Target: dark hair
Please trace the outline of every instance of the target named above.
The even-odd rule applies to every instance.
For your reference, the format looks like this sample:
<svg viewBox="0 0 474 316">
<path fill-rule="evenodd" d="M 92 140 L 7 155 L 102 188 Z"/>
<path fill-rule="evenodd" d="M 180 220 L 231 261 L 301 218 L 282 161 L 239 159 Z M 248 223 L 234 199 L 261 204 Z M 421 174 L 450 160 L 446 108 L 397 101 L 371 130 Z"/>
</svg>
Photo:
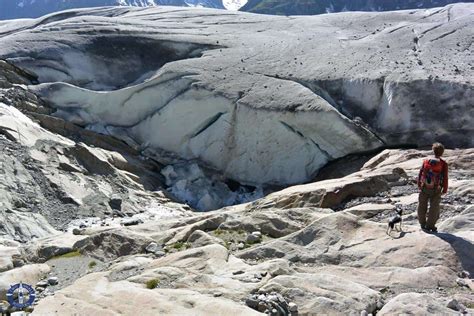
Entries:
<svg viewBox="0 0 474 316">
<path fill-rule="evenodd" d="M 432 145 L 432 149 L 436 157 L 441 157 L 443 155 L 445 147 L 444 149 L 444 147 L 441 143 L 437 142 Z"/>
</svg>

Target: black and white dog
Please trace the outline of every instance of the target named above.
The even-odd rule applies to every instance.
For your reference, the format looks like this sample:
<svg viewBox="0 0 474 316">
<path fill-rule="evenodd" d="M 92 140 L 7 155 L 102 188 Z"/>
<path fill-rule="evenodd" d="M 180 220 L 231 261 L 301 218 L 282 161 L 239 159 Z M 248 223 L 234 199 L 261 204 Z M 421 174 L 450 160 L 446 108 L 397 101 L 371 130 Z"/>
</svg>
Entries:
<svg viewBox="0 0 474 316">
<path fill-rule="evenodd" d="M 392 218 L 388 223 L 387 233 L 389 236 L 391 232 L 394 228 L 398 231 L 402 232 L 402 215 L 403 211 L 404 210 L 400 209 L 397 211 L 397 215 Z M 399 228 L 397 228 L 396 224 L 399 224 Z"/>
</svg>

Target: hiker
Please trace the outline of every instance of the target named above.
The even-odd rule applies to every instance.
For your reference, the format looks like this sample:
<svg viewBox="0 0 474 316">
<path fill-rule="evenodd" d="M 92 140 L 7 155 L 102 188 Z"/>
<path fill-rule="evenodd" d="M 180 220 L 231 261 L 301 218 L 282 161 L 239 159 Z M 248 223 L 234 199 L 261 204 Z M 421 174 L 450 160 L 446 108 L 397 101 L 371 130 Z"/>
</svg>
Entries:
<svg viewBox="0 0 474 316">
<path fill-rule="evenodd" d="M 439 218 L 440 210 L 441 195 L 447 193 L 448 187 L 448 165 L 444 160 L 440 159 L 444 152 L 444 146 L 440 143 L 434 143 L 432 147 L 434 158 L 424 159 L 418 178 L 418 187 L 420 191 L 419 195 L 418 214 L 418 219 L 422 229 L 428 231 L 437 232 L 436 223 Z M 428 205 L 429 201 L 429 210 L 427 213 Z"/>
</svg>

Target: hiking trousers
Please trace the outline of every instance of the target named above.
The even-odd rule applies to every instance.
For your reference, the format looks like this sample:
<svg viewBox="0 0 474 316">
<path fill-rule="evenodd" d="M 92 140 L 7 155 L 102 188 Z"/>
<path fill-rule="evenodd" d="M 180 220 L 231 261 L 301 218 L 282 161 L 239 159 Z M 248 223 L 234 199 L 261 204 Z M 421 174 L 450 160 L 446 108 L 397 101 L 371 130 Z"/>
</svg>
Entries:
<svg viewBox="0 0 474 316">
<path fill-rule="evenodd" d="M 423 188 L 419 194 L 418 215 L 418 219 L 421 226 L 426 228 L 431 229 L 435 228 L 435 224 L 439 218 L 440 213 L 441 191 L 440 189 L 431 189 Z M 429 212 L 428 209 L 428 202 L 429 204 Z"/>
</svg>

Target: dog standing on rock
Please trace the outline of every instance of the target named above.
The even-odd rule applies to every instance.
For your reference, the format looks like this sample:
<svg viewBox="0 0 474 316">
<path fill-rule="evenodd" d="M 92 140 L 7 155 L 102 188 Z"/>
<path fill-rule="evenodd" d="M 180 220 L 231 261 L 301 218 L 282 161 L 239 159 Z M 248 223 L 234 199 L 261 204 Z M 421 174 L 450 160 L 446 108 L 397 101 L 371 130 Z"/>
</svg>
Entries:
<svg viewBox="0 0 474 316">
<path fill-rule="evenodd" d="M 402 218 L 403 211 L 404 210 L 400 209 L 397 211 L 397 215 L 394 217 L 388 222 L 387 235 L 391 235 L 390 234 L 393 229 L 395 229 L 400 232 L 402 232 L 402 223 L 403 219 Z M 399 224 L 399 226 L 398 227 L 395 225 Z"/>
</svg>

